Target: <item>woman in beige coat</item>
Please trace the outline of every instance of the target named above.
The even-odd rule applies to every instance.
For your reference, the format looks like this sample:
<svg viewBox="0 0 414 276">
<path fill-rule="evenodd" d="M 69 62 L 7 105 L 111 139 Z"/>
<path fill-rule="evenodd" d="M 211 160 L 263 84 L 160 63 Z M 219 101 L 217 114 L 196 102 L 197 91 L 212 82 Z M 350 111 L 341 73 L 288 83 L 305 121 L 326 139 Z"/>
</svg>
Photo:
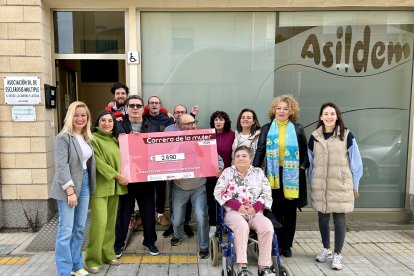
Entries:
<svg viewBox="0 0 414 276">
<path fill-rule="evenodd" d="M 332 259 L 331 269 L 342 270 L 342 258 L 341 251 L 344 243 L 346 230 L 345 219 L 345 213 L 353 211 L 354 205 L 354 199 L 359 196 L 358 189 L 359 181 L 362 175 L 363 169 L 362 162 L 357 143 L 351 132 L 345 126 L 339 109 L 334 103 L 326 103 L 321 106 L 317 128 L 312 134 L 309 140 L 308 147 L 308 154 L 310 165 L 308 172 L 311 183 L 311 190 L 312 206 L 318 213 L 319 225 L 322 241 L 324 247 L 316 257 L 316 261 L 323 262 Z M 330 213 L 333 214 L 335 229 L 335 242 L 334 255 L 330 248 L 330 231 L 329 227 Z"/>
</svg>

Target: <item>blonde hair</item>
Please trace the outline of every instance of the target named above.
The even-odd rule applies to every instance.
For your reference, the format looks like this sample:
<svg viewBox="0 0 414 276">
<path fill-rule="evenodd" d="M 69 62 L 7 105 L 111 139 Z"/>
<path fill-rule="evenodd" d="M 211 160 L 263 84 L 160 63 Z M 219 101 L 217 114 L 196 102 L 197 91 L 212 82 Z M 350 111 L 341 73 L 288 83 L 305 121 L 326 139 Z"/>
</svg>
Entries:
<svg viewBox="0 0 414 276">
<path fill-rule="evenodd" d="M 87 142 L 89 142 L 92 140 L 91 125 L 91 117 L 90 112 L 88 108 L 84 102 L 79 101 L 75 101 L 70 104 L 64 120 L 64 125 L 61 133 L 65 133 L 69 134 L 73 136 L 74 135 L 73 120 L 75 113 L 76 109 L 79 107 L 84 108 L 86 109 L 87 117 L 87 123 L 85 127 L 83 128 L 81 132 Z"/>
<path fill-rule="evenodd" d="M 290 94 L 284 94 L 286 95 L 281 95 L 274 98 L 270 107 L 268 111 L 268 116 L 271 121 L 275 118 L 275 114 L 277 105 L 281 102 L 285 102 L 287 104 L 290 113 L 289 118 L 290 121 L 297 123 L 299 119 L 299 114 L 300 110 L 299 105 L 296 99 Z"/>
</svg>

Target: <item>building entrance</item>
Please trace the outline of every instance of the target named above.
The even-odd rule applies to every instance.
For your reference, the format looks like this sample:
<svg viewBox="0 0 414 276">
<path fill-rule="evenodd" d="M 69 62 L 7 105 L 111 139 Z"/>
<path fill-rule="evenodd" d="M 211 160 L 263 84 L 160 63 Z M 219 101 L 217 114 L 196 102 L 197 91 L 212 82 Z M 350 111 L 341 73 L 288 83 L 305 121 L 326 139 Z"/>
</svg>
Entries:
<svg viewBox="0 0 414 276">
<path fill-rule="evenodd" d="M 63 127 L 63 123 L 69 104 L 77 100 L 85 102 L 91 111 L 91 117 L 93 123 L 98 113 L 113 99 L 110 88 L 114 82 L 125 82 L 125 62 L 122 60 L 85 60 L 81 59 L 73 60 L 58 59 L 56 62 L 57 104 L 58 125 L 59 131 Z"/>
</svg>

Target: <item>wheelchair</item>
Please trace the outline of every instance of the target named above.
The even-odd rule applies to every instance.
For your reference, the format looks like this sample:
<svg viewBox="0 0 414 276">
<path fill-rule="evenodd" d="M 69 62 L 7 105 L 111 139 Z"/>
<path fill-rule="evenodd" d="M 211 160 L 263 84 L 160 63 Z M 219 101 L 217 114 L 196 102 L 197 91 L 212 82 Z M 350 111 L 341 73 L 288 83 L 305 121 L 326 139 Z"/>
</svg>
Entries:
<svg viewBox="0 0 414 276">
<path fill-rule="evenodd" d="M 232 230 L 224 223 L 224 208 L 216 203 L 216 221 L 217 223 L 215 235 L 211 237 L 209 241 L 210 258 L 213 268 L 219 265 L 219 254 L 222 254 L 222 276 L 234 276 L 237 274 L 234 267 L 235 261 L 234 236 Z M 279 276 L 288 276 L 293 275 L 286 265 L 280 263 L 280 259 L 277 238 L 276 234 L 274 234 L 272 245 L 272 258 L 273 264 L 271 268 L 274 273 Z M 258 242 L 256 233 L 251 230 L 249 237 L 249 244 L 253 243 L 256 253 L 258 250 Z"/>
</svg>

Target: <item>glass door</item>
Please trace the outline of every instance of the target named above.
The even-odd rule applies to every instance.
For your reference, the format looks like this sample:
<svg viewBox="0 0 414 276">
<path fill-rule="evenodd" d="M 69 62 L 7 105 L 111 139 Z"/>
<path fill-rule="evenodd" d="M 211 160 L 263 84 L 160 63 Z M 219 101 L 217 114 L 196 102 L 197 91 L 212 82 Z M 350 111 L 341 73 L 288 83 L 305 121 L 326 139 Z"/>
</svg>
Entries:
<svg viewBox="0 0 414 276">
<path fill-rule="evenodd" d="M 58 121 L 58 126 L 59 130 L 63 128 L 64 120 L 68 107 L 71 102 L 78 100 L 77 89 L 77 72 L 72 68 L 63 60 L 56 60 L 56 67 L 57 89 L 57 99 Z"/>
</svg>

